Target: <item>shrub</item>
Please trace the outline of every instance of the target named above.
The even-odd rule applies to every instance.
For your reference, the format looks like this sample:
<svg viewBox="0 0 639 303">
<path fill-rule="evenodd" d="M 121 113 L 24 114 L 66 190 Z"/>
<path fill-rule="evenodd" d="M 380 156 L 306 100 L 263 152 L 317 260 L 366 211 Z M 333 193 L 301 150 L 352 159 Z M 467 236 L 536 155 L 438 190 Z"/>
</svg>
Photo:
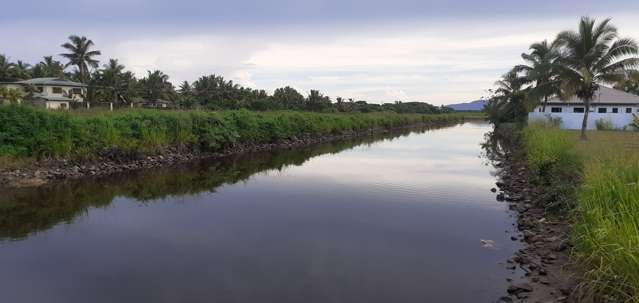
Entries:
<svg viewBox="0 0 639 303">
<path fill-rule="evenodd" d="M 601 118 L 601 119 L 596 120 L 595 122 L 597 130 L 604 131 L 610 130 L 614 130 L 615 129 L 611 121 L 606 119 Z"/>
<path fill-rule="evenodd" d="M 205 151 L 217 151 L 242 143 L 268 143 L 305 135 L 339 134 L 345 131 L 355 131 L 376 127 L 389 128 L 423 122 L 440 122 L 462 119 L 465 114 L 442 115 L 400 114 L 389 112 L 362 114 L 318 113 L 285 111 L 275 112 L 253 112 L 245 110 L 213 112 L 199 111 L 177 111 L 131 110 L 119 112 L 84 113 L 76 114 L 72 112 L 53 112 L 26 106 L 14 105 L 2 105 L 0 109 L 0 156 L 23 157 L 90 157 L 100 151 L 110 151 L 128 153 L 156 153 L 170 147 L 182 147 L 193 148 Z"/>
</svg>

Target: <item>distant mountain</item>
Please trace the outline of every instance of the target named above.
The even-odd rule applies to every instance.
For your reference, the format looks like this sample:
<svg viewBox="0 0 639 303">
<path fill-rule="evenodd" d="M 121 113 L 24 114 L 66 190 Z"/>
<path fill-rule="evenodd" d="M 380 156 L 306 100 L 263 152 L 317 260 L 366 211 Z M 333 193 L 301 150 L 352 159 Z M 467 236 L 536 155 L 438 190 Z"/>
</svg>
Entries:
<svg viewBox="0 0 639 303">
<path fill-rule="evenodd" d="M 470 102 L 455 104 L 445 105 L 450 108 L 451 108 L 456 111 L 482 111 L 485 106 L 487 102 L 487 100 L 478 100 Z"/>
</svg>

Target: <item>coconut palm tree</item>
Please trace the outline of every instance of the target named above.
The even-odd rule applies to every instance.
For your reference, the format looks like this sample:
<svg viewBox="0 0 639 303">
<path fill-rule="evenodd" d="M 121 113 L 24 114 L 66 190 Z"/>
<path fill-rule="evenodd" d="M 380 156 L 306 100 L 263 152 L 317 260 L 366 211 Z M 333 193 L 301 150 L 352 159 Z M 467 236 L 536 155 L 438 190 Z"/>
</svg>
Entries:
<svg viewBox="0 0 639 303">
<path fill-rule="evenodd" d="M 0 80 L 3 80 L 11 78 L 11 75 L 14 64 L 9 61 L 8 57 L 2 54 L 0 54 Z"/>
<path fill-rule="evenodd" d="M 12 70 L 11 71 L 12 76 L 19 79 L 27 79 L 31 78 L 31 65 L 20 60 L 18 60 L 13 66 Z"/>
<path fill-rule="evenodd" d="M 587 139 L 586 131 L 590 106 L 592 100 L 601 83 L 616 83 L 623 79 L 627 71 L 639 65 L 638 50 L 637 44 L 634 40 L 627 38 L 619 38 L 617 29 L 610 23 L 610 19 L 605 19 L 597 25 L 595 20 L 588 17 L 582 17 L 577 31 L 565 31 L 558 34 L 556 42 L 561 48 L 562 55 L 558 58 L 562 97 L 566 99 L 576 95 L 584 102 L 585 109 L 581 132 L 582 141 Z"/>
<path fill-rule="evenodd" d="M 490 91 L 492 95 L 489 100 L 485 108 L 489 118 L 493 123 L 514 122 L 521 122 L 526 116 L 529 107 L 527 103 L 530 99 L 527 98 L 528 93 L 528 89 L 524 88 L 525 84 L 528 83 L 528 78 L 520 76 L 518 68 L 514 68 L 505 74 L 494 84 L 496 88 Z"/>
<path fill-rule="evenodd" d="M 125 66 L 119 63 L 118 59 L 110 59 L 108 63 L 104 65 L 102 70 L 99 71 L 95 78 L 95 82 L 98 87 L 97 89 L 104 98 L 106 100 L 118 101 L 118 95 L 120 95 L 122 91 L 126 90 L 127 84 L 125 81 L 124 72 Z"/>
<path fill-rule="evenodd" d="M 639 95 L 639 71 L 634 70 L 636 71 L 629 71 L 625 78 L 621 81 L 616 84 L 615 87 L 617 89 L 623 90 L 627 92 Z"/>
<path fill-rule="evenodd" d="M 532 44 L 529 49 L 532 50 L 527 54 L 525 53 L 520 56 L 527 62 L 527 65 L 518 65 L 514 68 L 518 71 L 524 72 L 526 78 L 529 82 L 534 83 L 532 88 L 529 94 L 529 98 L 536 100 L 542 100 L 542 111 L 544 112 L 549 98 L 559 93 L 559 86 L 557 60 L 559 57 L 559 52 L 555 44 L 549 44 L 547 40 Z"/>
<path fill-rule="evenodd" d="M 60 77 L 60 78 L 64 77 L 64 66 L 58 60 L 54 60 L 52 56 L 45 56 L 42 61 L 35 65 L 32 69 L 32 76 L 35 77 Z"/>
<path fill-rule="evenodd" d="M 70 42 L 65 43 L 61 46 L 70 52 L 62 54 L 60 55 L 70 61 L 64 67 L 73 66 L 77 66 L 80 82 L 84 83 L 88 80 L 86 76 L 89 76 L 89 67 L 97 68 L 99 61 L 93 57 L 101 55 L 100 50 L 90 50 L 94 45 L 93 41 L 83 36 L 71 35 L 69 38 Z"/>
<path fill-rule="evenodd" d="M 169 81 L 169 76 L 158 70 L 152 72 L 147 70 L 147 77 L 143 78 L 140 82 L 143 89 L 143 97 L 148 100 L 156 100 L 161 99 L 173 101 L 175 94 L 173 86 Z"/>
</svg>

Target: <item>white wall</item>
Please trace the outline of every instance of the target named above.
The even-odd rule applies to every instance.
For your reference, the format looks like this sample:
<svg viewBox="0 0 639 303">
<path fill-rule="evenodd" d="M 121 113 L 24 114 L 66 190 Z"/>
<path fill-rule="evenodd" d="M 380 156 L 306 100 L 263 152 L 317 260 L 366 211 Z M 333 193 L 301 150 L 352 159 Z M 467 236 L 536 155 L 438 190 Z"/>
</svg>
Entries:
<svg viewBox="0 0 639 303">
<path fill-rule="evenodd" d="M 43 93 L 41 93 L 45 96 L 58 97 L 64 97 L 68 96 L 70 92 L 73 88 L 72 87 L 58 86 L 40 85 L 37 87 L 42 87 L 43 89 Z M 76 101 L 84 101 L 81 95 L 76 94 L 72 94 L 72 99 Z M 54 87 L 57 87 L 61 89 L 63 93 L 54 93 L 53 90 Z M 86 93 L 86 91 L 83 87 L 81 92 Z"/>
<path fill-rule="evenodd" d="M 531 112 L 528 116 L 528 121 L 543 120 L 549 120 L 549 117 L 556 118 L 561 118 L 561 129 L 581 129 L 584 113 L 568 113 L 564 112 L 560 113 L 555 113 Z M 596 129 L 596 120 L 603 119 L 612 122 L 613 127 L 621 129 L 630 124 L 634 118 L 633 114 L 627 114 L 624 109 L 624 113 L 604 113 L 590 112 L 588 118 L 588 129 Z"/>
<path fill-rule="evenodd" d="M 48 109 L 69 109 L 69 102 L 50 101 L 46 101 L 45 103 L 45 107 Z"/>
</svg>

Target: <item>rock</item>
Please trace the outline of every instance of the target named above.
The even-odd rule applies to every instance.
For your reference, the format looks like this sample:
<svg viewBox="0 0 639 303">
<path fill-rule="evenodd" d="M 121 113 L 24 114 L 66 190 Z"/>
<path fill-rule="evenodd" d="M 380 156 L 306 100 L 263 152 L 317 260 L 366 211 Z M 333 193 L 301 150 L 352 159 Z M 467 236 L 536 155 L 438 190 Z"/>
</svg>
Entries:
<svg viewBox="0 0 639 303">
<path fill-rule="evenodd" d="M 502 296 L 502 298 L 501 296 L 497 302 L 499 303 L 500 302 L 510 303 L 514 301 L 513 300 L 511 297 L 506 296 Z"/>
<path fill-rule="evenodd" d="M 509 294 L 516 294 L 524 292 L 531 292 L 533 291 L 533 287 L 530 284 L 526 283 L 521 283 L 517 284 L 514 284 L 509 286 L 507 290 Z"/>
<path fill-rule="evenodd" d="M 524 239 L 531 239 L 537 235 L 533 232 L 528 230 L 523 231 Z"/>
<path fill-rule="evenodd" d="M 487 248 L 494 248 L 495 244 L 496 243 L 492 240 L 488 240 L 480 239 L 480 244 L 481 242 L 482 247 Z"/>
<path fill-rule="evenodd" d="M 492 189 L 491 187 L 491 192 L 495 193 L 497 190 L 497 189 L 493 187 Z"/>
<path fill-rule="evenodd" d="M 497 201 L 503 201 L 505 200 L 505 196 L 504 193 L 499 193 L 496 197 Z"/>
</svg>

